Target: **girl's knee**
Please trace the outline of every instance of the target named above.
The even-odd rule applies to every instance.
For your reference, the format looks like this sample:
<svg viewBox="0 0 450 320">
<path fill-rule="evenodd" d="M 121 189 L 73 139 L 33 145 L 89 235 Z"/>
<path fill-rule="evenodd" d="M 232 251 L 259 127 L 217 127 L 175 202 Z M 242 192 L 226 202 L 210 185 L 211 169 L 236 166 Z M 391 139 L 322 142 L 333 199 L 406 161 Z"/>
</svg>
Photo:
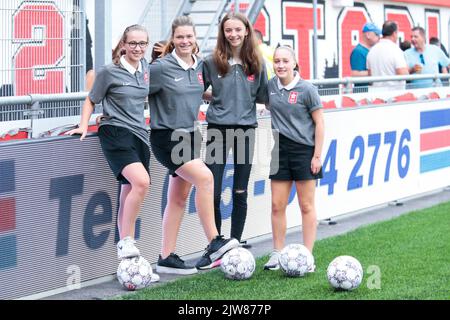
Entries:
<svg viewBox="0 0 450 320">
<path fill-rule="evenodd" d="M 200 172 L 199 174 L 196 187 L 202 189 L 208 190 L 212 192 L 214 188 L 214 179 L 212 174 L 210 170 L 202 170 L 201 174 Z"/>
<path fill-rule="evenodd" d="M 313 214 L 315 212 L 315 208 L 314 203 L 310 202 L 300 203 L 300 209 L 302 214 Z"/>
<path fill-rule="evenodd" d="M 205 171 L 201 174 L 203 175 L 202 179 L 208 183 L 214 183 L 214 177 L 211 171 L 209 170 L 203 170 Z"/>
<path fill-rule="evenodd" d="M 283 203 L 276 202 L 272 202 L 272 215 L 278 216 L 279 215 L 283 215 L 285 213 L 286 209 L 287 206 Z"/>
<path fill-rule="evenodd" d="M 234 206 L 236 206 L 242 208 L 247 208 L 247 197 L 248 199 L 247 191 L 245 190 L 234 190 L 233 196 L 233 200 Z"/>
<path fill-rule="evenodd" d="M 150 185 L 150 181 L 149 177 L 144 177 L 146 176 L 142 177 L 141 177 L 132 183 L 132 188 L 134 188 L 140 192 L 141 193 L 147 193 L 148 190 Z"/>
<path fill-rule="evenodd" d="M 184 208 L 186 206 L 187 198 L 181 195 L 176 195 L 172 197 L 169 200 L 171 205 L 172 205 L 176 206 L 180 208 Z"/>
</svg>

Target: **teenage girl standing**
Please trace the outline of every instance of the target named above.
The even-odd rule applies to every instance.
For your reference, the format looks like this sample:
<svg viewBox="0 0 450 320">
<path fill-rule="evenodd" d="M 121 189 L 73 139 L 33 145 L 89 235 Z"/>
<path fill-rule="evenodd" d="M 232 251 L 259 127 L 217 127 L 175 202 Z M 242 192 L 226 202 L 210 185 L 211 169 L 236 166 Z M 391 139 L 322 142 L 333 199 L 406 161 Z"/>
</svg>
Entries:
<svg viewBox="0 0 450 320">
<path fill-rule="evenodd" d="M 229 151 L 233 151 L 234 163 L 233 190 L 232 195 L 233 205 L 231 217 L 231 237 L 241 240 L 247 214 L 247 190 L 253 159 L 255 132 L 257 126 L 256 107 L 257 102 L 263 103 L 267 84 L 267 75 L 262 58 L 256 44 L 253 28 L 247 17 L 239 13 L 228 13 L 220 22 L 217 44 L 213 55 L 205 59 L 204 76 L 207 88 L 210 84 L 212 88 L 212 98 L 206 116 L 208 124 L 207 153 L 206 162 L 214 176 L 214 198 L 215 220 L 217 228 L 220 233 L 222 217 L 220 208 L 223 176 Z"/>
<path fill-rule="evenodd" d="M 114 62 L 103 67 L 97 72 L 93 86 L 83 105 L 81 120 L 78 128 L 66 133 L 70 135 L 81 134 L 80 140 L 84 139 L 87 133 L 89 120 L 96 104 L 102 103 L 104 116 L 100 117 L 98 135 L 101 146 L 106 159 L 117 180 L 121 183 L 120 200 L 117 223 L 121 240 L 117 243 L 118 257 L 120 259 L 141 255 L 135 244 L 135 223 L 150 184 L 149 168 L 150 154 L 148 141 L 149 137 L 144 118 L 144 106 L 149 90 L 149 76 L 148 63 L 144 58 L 149 40 L 148 34 L 145 28 L 139 25 L 133 25 L 126 28 L 118 45 L 113 54 Z"/>
<path fill-rule="evenodd" d="M 218 232 L 214 223 L 213 186 L 213 177 L 211 172 L 200 158 L 201 135 L 195 125 L 204 92 L 203 69 L 203 61 L 197 56 L 198 50 L 193 21 L 188 17 L 182 16 L 175 19 L 172 24 L 172 34 L 163 56 L 150 65 L 150 91 L 149 102 L 150 106 L 151 130 L 150 140 L 153 152 L 157 160 L 169 170 L 170 175 L 167 204 L 164 213 L 163 222 L 162 249 L 156 268 L 159 273 L 191 274 L 197 272 L 197 268 L 202 269 L 212 261 L 216 261 L 227 251 L 238 246 L 238 241 L 234 239 L 224 239 Z M 193 184 L 196 189 L 195 205 L 202 225 L 209 244 L 201 258 L 194 267 L 189 265 L 175 253 L 177 238 L 189 193 Z"/>
<path fill-rule="evenodd" d="M 292 185 L 295 184 L 302 217 L 303 243 L 312 253 L 316 236 L 317 222 L 317 216 L 315 206 L 315 198 L 316 180 L 322 178 L 322 170 L 321 157 L 324 135 L 324 124 L 321 100 L 315 86 L 300 77 L 294 51 L 289 47 L 283 46 L 276 49 L 274 55 L 274 67 L 276 76 L 269 81 L 268 90 L 268 106 L 271 112 L 272 128 L 279 133 L 279 138 L 275 145 L 272 154 L 271 170 L 272 212 L 271 216 L 274 248 L 269 260 L 263 268 L 267 270 L 275 270 L 279 268 L 278 260 L 280 252 L 285 245 L 286 227 L 286 210 Z"/>
</svg>

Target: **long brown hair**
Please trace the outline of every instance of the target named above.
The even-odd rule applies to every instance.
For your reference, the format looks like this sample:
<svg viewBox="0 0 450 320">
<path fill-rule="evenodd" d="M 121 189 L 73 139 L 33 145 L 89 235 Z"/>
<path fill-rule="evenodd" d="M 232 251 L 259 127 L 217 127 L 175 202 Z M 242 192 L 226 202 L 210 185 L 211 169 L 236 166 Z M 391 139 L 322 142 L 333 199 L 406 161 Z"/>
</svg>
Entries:
<svg viewBox="0 0 450 320">
<path fill-rule="evenodd" d="M 232 56 L 232 50 L 225 36 L 224 25 L 227 21 L 232 19 L 241 21 L 244 25 L 248 33 L 243 42 L 240 52 L 240 59 L 242 60 L 244 72 L 249 76 L 261 72 L 263 65 L 261 55 L 257 47 L 256 41 L 253 28 L 246 16 L 240 13 L 228 12 L 220 23 L 218 34 L 217 44 L 213 54 L 213 58 L 219 73 L 222 77 L 229 72 L 229 65 L 228 61 Z"/>
<path fill-rule="evenodd" d="M 160 57 L 164 56 L 170 53 L 174 50 L 175 46 L 173 41 L 175 32 L 178 27 L 186 26 L 190 26 L 193 28 L 194 34 L 195 36 L 196 34 L 195 25 L 193 21 L 190 17 L 186 16 L 179 16 L 173 20 L 171 28 L 171 35 L 166 46 L 165 47 Z M 197 43 L 198 42 L 196 42 L 193 49 L 192 54 L 197 55 L 199 52 L 199 47 Z"/>
<path fill-rule="evenodd" d="M 128 34 L 129 33 L 133 31 L 142 31 L 146 33 L 147 33 L 147 42 L 149 41 L 148 30 L 147 32 L 146 28 L 140 25 L 135 24 L 135 25 L 128 26 L 124 31 L 122 36 L 120 40 L 115 48 L 112 52 L 112 59 L 113 63 L 117 65 L 120 63 L 120 59 L 122 55 L 126 54 L 126 49 L 123 47 L 126 42 Z"/>
</svg>

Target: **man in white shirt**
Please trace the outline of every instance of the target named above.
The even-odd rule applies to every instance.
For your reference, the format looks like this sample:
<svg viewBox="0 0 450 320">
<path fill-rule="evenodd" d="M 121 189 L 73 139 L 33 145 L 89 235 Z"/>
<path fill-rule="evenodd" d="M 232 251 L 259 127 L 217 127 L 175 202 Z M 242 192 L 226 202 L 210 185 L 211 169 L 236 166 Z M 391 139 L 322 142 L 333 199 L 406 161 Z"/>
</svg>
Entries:
<svg viewBox="0 0 450 320">
<path fill-rule="evenodd" d="M 370 76 L 384 76 L 405 75 L 409 75 L 408 67 L 403 52 L 399 47 L 397 43 L 398 39 L 398 25 L 393 21 L 387 21 L 383 24 L 382 31 L 383 38 L 375 45 L 371 49 L 367 57 L 367 66 Z M 405 81 L 386 81 L 382 82 L 374 82 L 373 87 L 374 88 L 385 90 L 400 90 L 405 89 Z"/>
</svg>

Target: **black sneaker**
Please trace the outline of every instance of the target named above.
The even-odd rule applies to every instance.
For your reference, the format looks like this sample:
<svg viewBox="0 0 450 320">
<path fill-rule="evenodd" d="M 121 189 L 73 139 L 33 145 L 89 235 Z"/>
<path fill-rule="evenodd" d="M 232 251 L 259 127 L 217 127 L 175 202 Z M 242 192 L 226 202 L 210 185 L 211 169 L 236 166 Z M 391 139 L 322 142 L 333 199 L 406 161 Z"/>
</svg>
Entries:
<svg viewBox="0 0 450 320">
<path fill-rule="evenodd" d="M 211 242 L 206 248 L 204 253 L 197 263 L 195 268 L 202 270 L 207 269 L 211 269 L 213 266 L 215 261 L 219 259 L 228 251 L 239 246 L 239 241 L 233 238 L 228 239 L 224 239 L 224 237 L 219 235 L 214 239 Z"/>
<path fill-rule="evenodd" d="M 163 259 L 160 254 L 156 267 L 158 273 L 172 274 L 187 275 L 194 274 L 198 272 L 196 268 L 190 265 L 186 265 L 185 261 L 181 259 L 177 254 L 171 253 L 167 258 Z"/>
</svg>

